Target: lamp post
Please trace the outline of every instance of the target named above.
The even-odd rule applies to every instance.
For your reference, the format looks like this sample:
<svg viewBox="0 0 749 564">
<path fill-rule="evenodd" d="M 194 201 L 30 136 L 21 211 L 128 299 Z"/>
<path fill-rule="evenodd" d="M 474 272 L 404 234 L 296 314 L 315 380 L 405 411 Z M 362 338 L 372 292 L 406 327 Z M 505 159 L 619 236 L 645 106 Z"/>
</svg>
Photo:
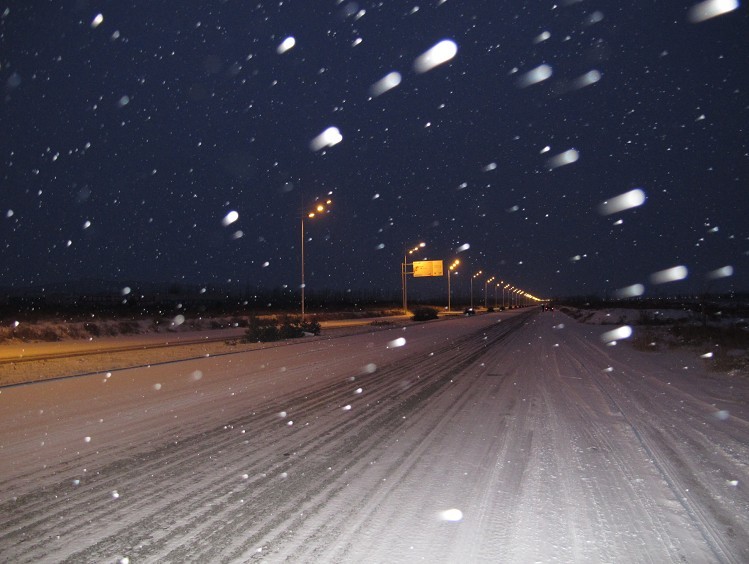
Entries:
<svg viewBox="0 0 749 564">
<path fill-rule="evenodd" d="M 473 289 L 472 291 L 473 284 L 473 280 L 478 277 L 483 273 L 480 269 L 479 271 L 472 276 L 470 286 L 470 306 L 472 310 L 474 306 L 473 299 Z"/>
<path fill-rule="evenodd" d="M 488 309 L 488 295 L 487 291 L 488 285 L 489 284 L 496 278 L 494 276 L 485 281 L 485 309 Z"/>
<path fill-rule="evenodd" d="M 450 280 L 450 276 L 452 271 L 457 269 L 457 267 L 460 263 L 460 259 L 457 259 L 449 266 L 448 271 L 448 312 L 452 311 L 451 310 L 451 295 Z"/>
<path fill-rule="evenodd" d="M 494 306 L 496 310 L 498 306 L 498 300 L 497 296 L 498 288 L 500 287 L 500 283 L 496 283 L 495 288 L 495 296 Z"/>
<path fill-rule="evenodd" d="M 301 321 L 304 322 L 305 314 L 305 236 L 304 215 L 301 220 L 301 304 Z M 332 203 L 332 200 L 328 199 L 323 202 L 318 203 L 314 206 L 313 210 L 307 213 L 307 218 L 311 219 L 315 217 L 319 214 L 329 212 L 329 208 Z"/>
<path fill-rule="evenodd" d="M 408 261 L 408 255 L 411 255 L 427 245 L 422 241 L 418 245 L 404 253 L 404 260 L 402 264 L 401 272 L 402 276 L 402 294 L 404 315 L 408 315 L 407 302 L 407 275 L 408 273 L 407 268 L 409 264 Z"/>
</svg>

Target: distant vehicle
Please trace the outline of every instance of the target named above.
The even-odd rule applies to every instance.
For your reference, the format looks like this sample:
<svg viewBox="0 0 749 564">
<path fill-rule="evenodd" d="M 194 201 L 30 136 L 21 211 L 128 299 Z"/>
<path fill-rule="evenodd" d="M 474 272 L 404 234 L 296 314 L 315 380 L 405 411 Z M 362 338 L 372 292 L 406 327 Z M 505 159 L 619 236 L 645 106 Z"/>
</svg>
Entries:
<svg viewBox="0 0 749 564">
<path fill-rule="evenodd" d="M 474 308 L 469 307 L 464 309 L 464 316 L 471 316 L 475 315 L 476 312 L 475 312 Z"/>
<path fill-rule="evenodd" d="M 495 311 L 495 308 L 493 307 L 488 307 L 487 310 L 488 313 L 491 313 Z"/>
<path fill-rule="evenodd" d="M 542 311 L 553 311 L 554 309 L 552 305 L 550 304 L 544 304 L 540 307 L 542 307 Z"/>
</svg>

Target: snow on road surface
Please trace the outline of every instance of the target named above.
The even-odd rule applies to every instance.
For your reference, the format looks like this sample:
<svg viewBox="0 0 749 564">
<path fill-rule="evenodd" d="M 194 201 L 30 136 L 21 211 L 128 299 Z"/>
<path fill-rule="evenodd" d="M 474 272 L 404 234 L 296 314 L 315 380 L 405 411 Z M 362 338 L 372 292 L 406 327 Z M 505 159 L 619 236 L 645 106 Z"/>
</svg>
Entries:
<svg viewBox="0 0 749 564">
<path fill-rule="evenodd" d="M 606 346 L 599 338 L 602 328 L 580 325 L 562 313 L 531 310 L 478 316 L 223 356 L 0 389 L 0 561 L 7 562 L 636 562 L 749 562 L 749 387 L 744 380 L 704 372 L 698 358 L 637 352 L 626 345 Z"/>
</svg>

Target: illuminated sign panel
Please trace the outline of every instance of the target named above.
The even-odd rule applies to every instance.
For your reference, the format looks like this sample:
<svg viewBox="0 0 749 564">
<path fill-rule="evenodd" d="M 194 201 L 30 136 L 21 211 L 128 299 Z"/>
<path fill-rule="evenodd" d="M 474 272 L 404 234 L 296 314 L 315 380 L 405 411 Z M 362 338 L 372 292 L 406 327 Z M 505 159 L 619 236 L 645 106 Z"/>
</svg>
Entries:
<svg viewBox="0 0 749 564">
<path fill-rule="evenodd" d="M 413 261 L 413 277 L 443 276 L 443 260 L 438 260 L 434 261 Z"/>
</svg>

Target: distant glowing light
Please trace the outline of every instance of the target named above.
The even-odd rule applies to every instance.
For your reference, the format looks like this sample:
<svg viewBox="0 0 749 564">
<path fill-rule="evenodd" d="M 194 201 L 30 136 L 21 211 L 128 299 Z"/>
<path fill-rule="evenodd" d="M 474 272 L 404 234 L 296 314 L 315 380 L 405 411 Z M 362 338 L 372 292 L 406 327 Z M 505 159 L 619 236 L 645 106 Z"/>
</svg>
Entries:
<svg viewBox="0 0 749 564">
<path fill-rule="evenodd" d="M 570 149 L 568 150 L 549 158 L 547 162 L 547 166 L 551 169 L 553 169 L 570 164 L 576 162 L 579 158 L 579 152 L 575 149 Z"/>
<path fill-rule="evenodd" d="M 729 277 L 734 274 L 734 270 L 732 266 L 728 265 L 712 271 L 707 274 L 708 279 L 717 279 Z"/>
<path fill-rule="evenodd" d="M 457 248 L 456 252 L 462 252 L 466 251 L 470 249 L 470 244 L 466 243 L 461 245 Z"/>
<path fill-rule="evenodd" d="M 488 172 L 497 169 L 497 163 L 496 165 L 495 161 L 484 166 L 482 170 L 485 172 Z"/>
<path fill-rule="evenodd" d="M 543 154 L 549 152 L 551 149 L 551 147 L 547 145 L 542 150 L 541 148 L 540 154 Z"/>
<path fill-rule="evenodd" d="M 524 88 L 544 81 L 551 77 L 553 73 L 552 67 L 546 64 L 542 64 L 519 77 L 517 84 L 519 87 Z"/>
<path fill-rule="evenodd" d="M 93 19 L 90 25 L 93 29 L 97 28 L 104 20 L 102 13 L 98 13 Z"/>
<path fill-rule="evenodd" d="M 127 286 L 123 288 L 122 287 L 121 294 L 124 296 L 129 295 L 131 292 L 132 291 L 130 287 Z"/>
<path fill-rule="evenodd" d="M 652 284 L 659 284 L 682 280 L 688 278 L 688 271 L 687 267 L 679 265 L 653 273 L 650 277 Z"/>
<path fill-rule="evenodd" d="M 739 5 L 738 0 L 706 0 L 691 7 L 687 14 L 688 20 L 693 23 L 699 23 L 730 12 L 738 9 Z"/>
<path fill-rule="evenodd" d="M 289 36 L 284 39 L 278 46 L 276 50 L 278 54 L 283 54 L 290 50 L 296 45 L 296 41 L 293 36 Z"/>
<path fill-rule="evenodd" d="M 549 39 L 551 36 L 550 32 L 546 31 L 545 31 L 540 34 L 534 38 L 533 43 L 536 44 L 541 43 Z"/>
<path fill-rule="evenodd" d="M 640 284 L 634 284 L 629 286 L 618 289 L 614 292 L 616 298 L 620 299 L 624 299 L 634 297 L 643 296 L 645 289 L 644 285 Z"/>
<path fill-rule="evenodd" d="M 439 518 L 444 521 L 453 522 L 460 522 L 463 518 L 463 513 L 460 509 L 452 508 L 439 512 Z"/>
<path fill-rule="evenodd" d="M 637 188 L 605 201 L 599 205 L 598 210 L 603 215 L 611 215 L 629 209 L 640 206 L 645 202 L 646 198 L 645 192 L 641 189 Z"/>
<path fill-rule="evenodd" d="M 129 104 L 130 100 L 129 96 L 125 95 L 123 95 L 118 101 L 118 105 L 119 107 L 123 107 Z"/>
<path fill-rule="evenodd" d="M 625 325 L 613 330 L 605 332 L 601 336 L 601 340 L 604 342 L 609 343 L 628 338 L 632 335 L 632 330 L 630 326 Z"/>
<path fill-rule="evenodd" d="M 232 210 L 232 211 L 228 212 L 224 218 L 222 220 L 222 226 L 226 226 L 230 225 L 238 220 L 239 216 L 238 212 Z"/>
<path fill-rule="evenodd" d="M 87 229 L 92 225 L 91 222 L 92 221 L 86 220 L 83 225 L 83 229 Z"/>
<path fill-rule="evenodd" d="M 701 357 L 699 358 L 704 358 L 706 359 L 714 357 L 712 352 L 708 352 L 699 356 Z"/>
<path fill-rule="evenodd" d="M 406 339 L 402 337 L 390 341 L 387 345 L 387 348 L 396 348 L 404 346 L 406 343 Z"/>
<path fill-rule="evenodd" d="M 424 73 L 454 58 L 457 53 L 457 44 L 451 40 L 442 40 L 422 54 L 414 60 L 414 68 L 417 73 Z"/>
<path fill-rule="evenodd" d="M 343 138 L 338 128 L 333 126 L 326 129 L 311 141 L 310 146 L 313 151 L 317 151 L 327 147 L 331 147 L 341 142 Z"/>
<path fill-rule="evenodd" d="M 394 71 L 389 73 L 372 85 L 369 90 L 372 97 L 376 97 L 394 88 L 400 84 L 402 80 L 402 77 L 400 73 Z"/>
</svg>

